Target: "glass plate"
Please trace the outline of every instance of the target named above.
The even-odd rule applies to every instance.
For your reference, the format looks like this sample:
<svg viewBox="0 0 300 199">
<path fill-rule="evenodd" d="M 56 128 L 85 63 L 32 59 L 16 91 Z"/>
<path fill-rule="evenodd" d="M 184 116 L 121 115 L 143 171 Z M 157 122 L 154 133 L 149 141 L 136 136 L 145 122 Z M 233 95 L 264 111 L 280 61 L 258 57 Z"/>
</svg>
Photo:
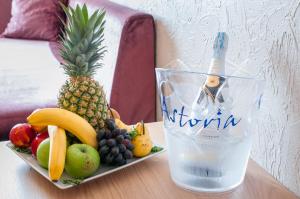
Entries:
<svg viewBox="0 0 300 199">
<path fill-rule="evenodd" d="M 89 177 L 82 180 L 77 180 L 69 176 L 68 176 L 65 171 L 59 181 L 55 182 L 51 181 L 48 175 L 48 170 L 45 169 L 38 165 L 38 163 L 36 159 L 30 154 L 20 152 L 16 151 L 14 145 L 9 142 L 5 145 L 9 148 L 22 159 L 31 167 L 40 174 L 52 183 L 57 187 L 61 189 L 67 189 L 72 187 L 101 177 L 117 171 L 128 167 L 132 165 L 136 164 L 145 160 L 153 157 L 165 151 L 166 151 L 165 147 L 161 145 L 154 143 L 153 146 L 163 147 L 163 150 L 156 152 L 151 153 L 148 155 L 144 157 L 140 158 L 134 158 L 130 160 L 127 161 L 127 164 L 120 166 L 108 166 L 104 164 L 101 164 L 101 165 L 97 172 L 93 175 Z"/>
</svg>

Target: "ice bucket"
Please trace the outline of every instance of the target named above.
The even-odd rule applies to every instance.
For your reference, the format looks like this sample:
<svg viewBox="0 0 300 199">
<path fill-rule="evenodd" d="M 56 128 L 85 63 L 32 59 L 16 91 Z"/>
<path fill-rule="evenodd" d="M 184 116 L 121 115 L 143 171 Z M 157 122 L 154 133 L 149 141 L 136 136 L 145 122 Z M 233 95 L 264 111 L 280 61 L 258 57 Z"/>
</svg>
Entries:
<svg viewBox="0 0 300 199">
<path fill-rule="evenodd" d="M 164 130 L 167 143 L 170 173 L 173 180 L 178 186 L 195 191 L 214 192 L 220 192 L 229 190 L 234 188 L 241 184 L 244 178 L 250 153 L 253 132 L 251 126 L 255 124 L 252 120 L 258 112 L 260 106 L 262 94 L 263 81 L 256 78 L 233 76 L 220 76 L 212 74 L 197 72 L 190 70 L 156 68 L 157 83 L 160 96 L 160 102 L 163 119 Z M 209 77 L 217 81 L 218 85 L 214 90 L 207 89 L 205 86 Z"/>
</svg>

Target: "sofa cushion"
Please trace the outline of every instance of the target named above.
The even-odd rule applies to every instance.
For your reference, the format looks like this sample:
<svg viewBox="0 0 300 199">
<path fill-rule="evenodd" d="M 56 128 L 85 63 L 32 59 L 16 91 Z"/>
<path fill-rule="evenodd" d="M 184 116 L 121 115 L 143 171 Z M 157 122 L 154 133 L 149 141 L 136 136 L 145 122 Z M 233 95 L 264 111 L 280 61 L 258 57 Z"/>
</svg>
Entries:
<svg viewBox="0 0 300 199">
<path fill-rule="evenodd" d="M 1 38 L 0 41 L 0 54 L 3 55 L 0 64 L 0 141 L 1 139 L 1 134 L 7 138 L 7 132 L 16 122 L 25 122 L 26 116 L 32 112 L 35 108 L 51 107 L 55 107 L 57 103 L 57 98 L 60 87 L 62 86 L 67 78 L 64 73 L 57 58 L 57 44 L 45 41 L 24 40 Z M 104 67 L 99 69 L 94 78 L 103 85 L 108 100 L 110 97 L 112 80 L 114 75 L 114 67 Z"/>
<path fill-rule="evenodd" d="M 2 139 L 7 137 L 7 132 L 16 122 L 25 122 L 26 116 L 34 110 L 34 109 L 44 107 L 53 107 L 56 103 L 56 97 L 59 89 L 65 78 L 63 72 L 59 68 L 59 63 L 52 54 L 48 42 L 42 41 L 37 41 L 23 40 L 0 38 L 0 52 L 1 56 L 0 73 L 0 137 L 2 134 Z"/>
<path fill-rule="evenodd" d="M 31 1 L 25 0 L 12 0 L 12 16 L 3 34 L 4 37 L 17 38 L 27 39 L 48 40 L 56 40 L 60 31 L 60 20 L 58 16 L 63 19 L 64 17 L 62 9 L 59 4 L 59 0 L 35 0 Z"/>
</svg>

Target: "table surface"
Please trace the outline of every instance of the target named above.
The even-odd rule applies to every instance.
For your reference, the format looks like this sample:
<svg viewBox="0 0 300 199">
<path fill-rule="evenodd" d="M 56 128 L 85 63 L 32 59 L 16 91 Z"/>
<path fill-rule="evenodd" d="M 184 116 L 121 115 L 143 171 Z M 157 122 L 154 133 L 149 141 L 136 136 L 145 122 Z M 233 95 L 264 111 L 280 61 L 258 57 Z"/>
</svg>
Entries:
<svg viewBox="0 0 300 199">
<path fill-rule="evenodd" d="M 223 193 L 212 194 L 191 192 L 178 187 L 173 183 L 170 177 L 166 152 L 157 156 L 122 170 L 93 181 L 65 190 L 60 190 L 31 168 L 22 160 L 5 146 L 6 142 L 0 142 L 0 199 L 9 199 L 13 198 L 22 199 L 49 198 L 53 199 L 60 198 L 86 198 L 90 199 L 97 198 L 144 198 L 158 198 L 169 199 L 180 198 L 223 199 L 293 199 L 297 197 L 280 184 L 270 175 L 252 160 L 249 161 L 248 167 L 245 179 L 242 185 L 231 191 Z M 147 124 L 152 137 L 157 143 L 164 144 L 164 138 L 162 125 L 160 122 Z"/>
</svg>

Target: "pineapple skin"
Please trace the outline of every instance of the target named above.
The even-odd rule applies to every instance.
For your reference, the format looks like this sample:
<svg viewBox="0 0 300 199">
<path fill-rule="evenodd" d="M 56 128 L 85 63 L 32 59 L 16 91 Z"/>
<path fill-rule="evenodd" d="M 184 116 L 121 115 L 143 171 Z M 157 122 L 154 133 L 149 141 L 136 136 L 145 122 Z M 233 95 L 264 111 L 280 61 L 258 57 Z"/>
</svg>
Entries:
<svg viewBox="0 0 300 199">
<path fill-rule="evenodd" d="M 98 82 L 93 79 L 89 77 L 73 77 L 68 80 L 65 83 L 61 88 L 59 93 L 58 102 L 59 107 L 70 111 L 75 113 L 79 115 L 88 121 L 93 127 L 97 131 L 105 127 L 105 120 L 110 118 L 110 116 L 107 104 L 108 104 L 106 98 L 105 93 L 102 86 Z"/>
</svg>

